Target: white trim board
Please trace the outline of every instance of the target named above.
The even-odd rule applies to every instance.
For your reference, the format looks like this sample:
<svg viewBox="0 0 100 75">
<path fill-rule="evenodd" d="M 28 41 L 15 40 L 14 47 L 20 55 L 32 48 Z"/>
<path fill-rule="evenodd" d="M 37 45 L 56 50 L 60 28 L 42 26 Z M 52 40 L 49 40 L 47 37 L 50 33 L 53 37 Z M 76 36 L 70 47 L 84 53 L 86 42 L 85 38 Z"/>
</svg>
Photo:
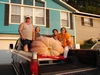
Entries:
<svg viewBox="0 0 100 75">
<path fill-rule="evenodd" d="M 16 40 L 20 37 L 0 37 L 0 40 Z"/>
</svg>

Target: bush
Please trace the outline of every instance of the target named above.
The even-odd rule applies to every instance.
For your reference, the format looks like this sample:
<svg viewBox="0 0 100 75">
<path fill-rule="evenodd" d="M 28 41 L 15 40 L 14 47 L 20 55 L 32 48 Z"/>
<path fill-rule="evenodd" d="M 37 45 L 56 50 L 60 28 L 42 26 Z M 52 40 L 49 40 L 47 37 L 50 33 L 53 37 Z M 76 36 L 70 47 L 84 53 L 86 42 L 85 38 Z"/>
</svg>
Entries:
<svg viewBox="0 0 100 75">
<path fill-rule="evenodd" d="M 92 39 L 92 38 L 85 41 L 84 42 L 84 43 L 80 45 L 80 48 L 83 49 L 91 49 L 91 47 L 97 42 L 92 40 Z"/>
</svg>

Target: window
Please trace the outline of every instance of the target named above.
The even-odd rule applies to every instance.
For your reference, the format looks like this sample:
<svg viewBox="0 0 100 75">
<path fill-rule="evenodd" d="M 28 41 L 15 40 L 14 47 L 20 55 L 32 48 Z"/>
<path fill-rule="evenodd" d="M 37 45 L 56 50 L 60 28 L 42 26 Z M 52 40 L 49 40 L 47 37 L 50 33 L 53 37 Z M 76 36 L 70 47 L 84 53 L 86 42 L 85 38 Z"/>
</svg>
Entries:
<svg viewBox="0 0 100 75">
<path fill-rule="evenodd" d="M 33 1 L 35 0 L 23 0 L 25 5 L 33 5 Z"/>
<path fill-rule="evenodd" d="M 25 7 L 24 8 L 24 19 L 26 15 L 32 16 L 31 17 L 31 23 L 33 23 L 33 8 Z"/>
<path fill-rule="evenodd" d="M 20 23 L 21 17 L 21 7 L 20 6 L 16 6 L 12 5 L 11 10 L 11 23 Z"/>
<path fill-rule="evenodd" d="M 69 27 L 68 18 L 68 12 L 61 12 L 61 26 L 65 27 Z"/>
<path fill-rule="evenodd" d="M 85 17 L 81 17 L 81 19 L 82 25 L 89 26 L 93 26 L 93 20 L 91 18 Z"/>
<path fill-rule="evenodd" d="M 38 0 L 35 1 L 35 6 L 38 6 L 45 7 L 45 3 Z"/>
<path fill-rule="evenodd" d="M 35 24 L 40 24 L 44 25 L 44 9 L 37 9 L 36 7 L 35 12 Z"/>
<path fill-rule="evenodd" d="M 11 3 L 16 3 L 21 4 L 21 0 L 11 0 Z"/>
<path fill-rule="evenodd" d="M 90 18 L 84 18 L 85 25 L 86 24 L 90 24 Z"/>
<path fill-rule="evenodd" d="M 46 21 L 45 17 L 46 13 L 45 15 L 46 10 L 44 6 L 45 6 L 45 2 L 43 1 L 29 0 L 11 0 L 10 9 L 11 7 L 10 12 L 11 12 L 10 15 L 10 23 L 15 23 L 13 24 L 24 22 L 25 20 L 25 15 L 27 15 L 31 16 L 31 23 L 35 25 L 45 25 L 46 24 L 45 21 L 46 23 L 45 19 Z M 36 3 L 36 7 L 34 6 Z"/>
<path fill-rule="evenodd" d="M 11 5 L 11 23 L 20 23 L 21 21 L 21 17 L 23 20 L 22 21 L 26 20 L 25 19 L 26 14 L 27 15 L 31 16 L 31 23 L 33 24 L 33 18 L 35 22 L 34 23 L 35 24 L 40 25 L 44 25 L 44 20 L 45 22 L 44 17 L 44 13 L 45 15 L 44 9 L 40 8 L 24 7 L 23 7 L 15 5 Z M 23 10 L 22 12 L 20 11 Z M 34 11 L 33 12 L 33 10 L 34 10 Z"/>
</svg>

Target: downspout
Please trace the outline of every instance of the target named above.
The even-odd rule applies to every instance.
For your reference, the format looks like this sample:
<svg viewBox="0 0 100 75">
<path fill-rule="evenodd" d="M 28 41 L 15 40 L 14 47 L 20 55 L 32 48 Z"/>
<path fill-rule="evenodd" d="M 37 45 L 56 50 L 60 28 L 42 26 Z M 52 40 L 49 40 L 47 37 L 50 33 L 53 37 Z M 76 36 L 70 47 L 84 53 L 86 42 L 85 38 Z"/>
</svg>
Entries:
<svg viewBox="0 0 100 75">
<path fill-rule="evenodd" d="M 74 33 L 74 43 L 75 45 L 74 45 L 76 49 L 76 26 L 75 23 L 76 25 L 75 20 L 75 14 L 73 13 L 74 14 L 73 17 L 73 21 Z"/>
</svg>

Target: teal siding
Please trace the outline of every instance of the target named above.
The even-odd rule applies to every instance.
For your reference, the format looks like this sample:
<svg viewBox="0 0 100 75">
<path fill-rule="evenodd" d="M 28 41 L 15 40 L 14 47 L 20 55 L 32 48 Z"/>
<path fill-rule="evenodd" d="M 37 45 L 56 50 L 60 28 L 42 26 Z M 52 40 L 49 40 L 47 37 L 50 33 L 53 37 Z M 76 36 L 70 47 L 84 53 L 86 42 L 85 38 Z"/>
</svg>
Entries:
<svg viewBox="0 0 100 75">
<path fill-rule="evenodd" d="M 41 28 L 41 33 L 44 34 L 52 34 L 52 30 L 55 29 L 56 29 L 60 32 L 61 27 L 60 23 L 61 25 L 60 20 L 60 11 L 52 10 L 50 10 L 50 15 L 49 13 L 50 17 L 50 28 L 49 29 L 44 27 Z M 74 29 L 72 30 L 69 29 L 71 28 L 67 28 L 68 33 L 70 33 L 73 37 L 74 35 Z M 74 28 L 74 27 L 73 26 L 73 28 Z"/>
<path fill-rule="evenodd" d="M 50 10 L 50 15 L 49 13 L 50 17 L 50 28 L 46 28 L 45 26 L 40 26 L 40 30 L 41 28 L 40 33 L 43 34 L 52 34 L 52 30 L 55 29 L 56 29 L 60 32 L 61 27 L 60 22 L 60 12 L 55 10 Z M 70 28 L 67 28 L 68 33 L 70 33 L 73 37 L 74 35 L 74 30 L 70 30 Z"/>
<path fill-rule="evenodd" d="M 50 29 L 45 27 L 46 26 L 40 26 L 40 34 L 46 34 L 46 35 L 50 34 Z"/>
<path fill-rule="evenodd" d="M 0 11 L 0 21 L 2 21 L 0 23 L 4 21 L 4 4 L 0 4 L 0 9 L 1 11 Z M 0 24 L 1 25 L 1 24 Z M 1 28 L 1 27 L 0 28 Z"/>
<path fill-rule="evenodd" d="M 50 17 L 50 21 L 49 19 L 50 23 L 50 28 L 42 27 L 44 26 L 40 27 L 41 29 L 40 33 L 43 34 L 52 34 L 52 30 L 54 29 L 58 29 L 59 32 L 60 28 L 60 12 L 59 11 L 51 10 L 50 11 L 50 15 L 49 13 Z"/>
<path fill-rule="evenodd" d="M 4 13 L 5 9 L 4 10 L 5 6 L 4 4 L 0 4 L 0 9 L 3 11 L 0 11 L 0 33 L 18 33 L 18 26 L 20 25 L 14 25 L 4 26 L 4 15 L 5 11 Z"/>
<path fill-rule="evenodd" d="M 60 20 L 60 10 L 67 10 L 67 9 L 61 6 L 52 0 L 45 0 L 46 2 L 46 7 L 49 8 L 57 9 L 59 10 L 54 10 L 50 9 L 50 14 L 49 12 L 50 20 L 49 18 L 50 24 L 50 28 L 46 28 L 45 26 L 40 26 L 40 33 L 43 34 L 52 34 L 52 30 L 54 29 L 58 29 L 59 33 L 60 31 L 60 27 L 61 29 L 60 23 L 61 25 Z M 1 3 L 0 4 L 0 9 L 3 11 L 0 11 L 0 33 L 4 33 L 7 34 L 5 33 L 14 34 L 18 34 L 18 29 L 19 25 L 11 24 L 8 26 L 4 26 L 4 15 L 5 11 L 4 13 L 5 9 L 5 5 Z M 74 30 L 70 30 L 68 27 L 67 31 L 72 35 L 74 35 Z M 0 0 L 2 1 L 6 1 L 6 2 L 9 0 Z"/>
<path fill-rule="evenodd" d="M 2 26 L 2 29 L 0 29 L 0 33 L 4 33 L 11 34 L 18 34 L 18 25 L 11 25 L 9 26 Z"/>
<path fill-rule="evenodd" d="M 67 9 L 58 4 L 52 0 L 45 0 L 46 2 L 46 7 L 49 8 L 57 9 L 62 10 L 67 10 Z"/>
<path fill-rule="evenodd" d="M 0 10 L 3 10 L 1 11 L 0 12 L 0 33 L 4 31 L 4 33 L 6 29 L 3 29 L 4 25 L 4 4 L 0 4 Z"/>
<path fill-rule="evenodd" d="M 59 11 L 51 10 L 50 11 L 50 28 L 51 30 L 55 29 L 58 29 L 59 31 L 60 27 L 60 12 Z M 51 31 L 51 32 L 52 32 L 53 31 Z"/>
</svg>

